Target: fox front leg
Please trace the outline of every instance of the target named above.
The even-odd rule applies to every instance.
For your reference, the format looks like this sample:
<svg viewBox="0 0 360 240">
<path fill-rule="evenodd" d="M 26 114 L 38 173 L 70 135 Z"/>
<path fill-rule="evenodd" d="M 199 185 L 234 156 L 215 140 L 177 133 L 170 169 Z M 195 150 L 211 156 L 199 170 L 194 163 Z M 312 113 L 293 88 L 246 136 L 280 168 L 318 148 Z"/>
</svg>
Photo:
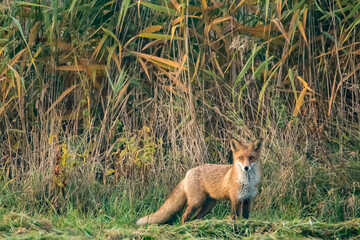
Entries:
<svg viewBox="0 0 360 240">
<path fill-rule="evenodd" d="M 233 220 L 237 220 L 239 218 L 240 212 L 241 202 L 237 200 L 232 200 L 231 203 L 231 212 L 232 218 Z"/>
<path fill-rule="evenodd" d="M 245 200 L 243 201 L 243 205 L 242 214 L 243 218 L 248 219 L 250 214 L 250 208 L 251 204 L 250 200 Z"/>
</svg>

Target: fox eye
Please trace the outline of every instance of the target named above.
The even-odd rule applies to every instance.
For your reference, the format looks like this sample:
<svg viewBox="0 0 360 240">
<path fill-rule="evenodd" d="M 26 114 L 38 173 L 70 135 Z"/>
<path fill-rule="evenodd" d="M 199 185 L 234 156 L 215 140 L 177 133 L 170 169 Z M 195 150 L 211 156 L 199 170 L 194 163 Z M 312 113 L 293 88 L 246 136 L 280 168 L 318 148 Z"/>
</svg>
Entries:
<svg viewBox="0 0 360 240">
<path fill-rule="evenodd" d="M 255 157 L 254 156 L 250 156 L 249 159 L 251 161 L 255 160 Z"/>
</svg>

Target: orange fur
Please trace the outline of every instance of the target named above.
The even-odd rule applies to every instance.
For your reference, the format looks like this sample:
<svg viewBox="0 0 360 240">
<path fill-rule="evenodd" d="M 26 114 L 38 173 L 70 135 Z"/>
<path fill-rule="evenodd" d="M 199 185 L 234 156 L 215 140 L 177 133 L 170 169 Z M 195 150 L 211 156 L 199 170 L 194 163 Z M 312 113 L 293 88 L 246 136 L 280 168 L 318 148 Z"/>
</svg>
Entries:
<svg viewBox="0 0 360 240">
<path fill-rule="evenodd" d="M 230 141 L 234 161 L 233 165 L 224 165 L 208 164 L 199 166 L 189 170 L 183 180 L 179 183 L 170 196 L 160 208 L 159 210 L 154 213 L 139 219 L 136 224 L 161 224 L 166 223 L 170 220 L 172 216 L 178 212 L 187 204 L 187 207 L 182 218 L 182 223 L 188 221 L 193 214 L 197 218 L 201 218 L 207 214 L 215 205 L 217 200 L 221 200 L 226 199 L 231 201 L 232 215 L 234 219 L 239 216 L 241 204 L 243 207 L 243 217 L 248 218 L 250 211 L 250 201 L 257 195 L 257 186 L 260 180 L 260 164 L 259 162 L 262 139 L 249 144 L 241 143 L 234 139 Z"/>
</svg>

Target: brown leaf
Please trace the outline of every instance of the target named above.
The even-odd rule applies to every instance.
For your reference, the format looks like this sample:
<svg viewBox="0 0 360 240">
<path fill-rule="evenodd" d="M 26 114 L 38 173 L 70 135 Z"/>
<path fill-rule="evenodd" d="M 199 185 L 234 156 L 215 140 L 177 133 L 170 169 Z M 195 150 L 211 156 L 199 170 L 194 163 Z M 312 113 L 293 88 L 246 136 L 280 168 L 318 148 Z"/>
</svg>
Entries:
<svg viewBox="0 0 360 240">
<path fill-rule="evenodd" d="M 290 41 L 286 32 L 282 24 L 279 19 L 276 18 L 276 19 L 271 20 L 277 27 L 280 31 L 288 43 L 290 44 Z"/>
</svg>

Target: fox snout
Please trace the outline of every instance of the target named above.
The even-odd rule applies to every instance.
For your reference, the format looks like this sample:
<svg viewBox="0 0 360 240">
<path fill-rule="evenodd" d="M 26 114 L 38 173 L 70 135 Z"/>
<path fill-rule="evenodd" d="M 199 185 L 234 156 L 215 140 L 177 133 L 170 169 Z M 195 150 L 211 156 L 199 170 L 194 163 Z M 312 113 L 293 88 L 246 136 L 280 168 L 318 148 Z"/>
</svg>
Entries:
<svg viewBox="0 0 360 240">
<path fill-rule="evenodd" d="M 238 162 L 240 166 L 243 171 L 247 171 L 251 170 L 251 168 L 253 164 L 252 162 L 251 165 L 249 161 L 244 161 L 243 163 L 239 162 Z"/>
</svg>

